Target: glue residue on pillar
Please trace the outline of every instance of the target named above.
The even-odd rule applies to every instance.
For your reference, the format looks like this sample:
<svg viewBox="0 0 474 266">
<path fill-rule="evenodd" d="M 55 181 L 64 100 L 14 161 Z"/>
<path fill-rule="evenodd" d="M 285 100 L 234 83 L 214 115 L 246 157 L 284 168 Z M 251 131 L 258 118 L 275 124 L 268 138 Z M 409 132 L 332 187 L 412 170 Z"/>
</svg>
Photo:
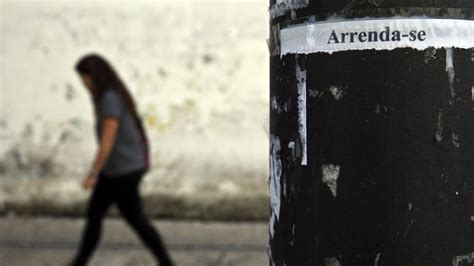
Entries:
<svg viewBox="0 0 474 266">
<path fill-rule="evenodd" d="M 270 16 L 272 19 L 274 18 L 282 15 L 289 11 L 291 11 L 302 8 L 306 7 L 309 3 L 309 0 L 277 0 L 275 4 L 270 8 Z"/>
<path fill-rule="evenodd" d="M 279 106 L 278 102 L 277 101 L 276 97 L 272 97 L 271 102 L 271 109 L 275 111 L 278 110 Z"/>
<path fill-rule="evenodd" d="M 328 266 L 341 266 L 341 264 L 336 257 L 328 257 L 324 259 L 325 261 L 325 265 Z"/>
<path fill-rule="evenodd" d="M 452 140 L 452 144 L 457 148 L 460 148 L 459 136 L 457 134 L 453 133 L 451 135 Z"/>
<path fill-rule="evenodd" d="M 307 122 L 306 103 L 307 99 L 306 94 L 306 69 L 302 69 L 300 65 L 297 62 L 296 67 L 296 76 L 298 92 L 298 121 L 299 133 L 301 141 L 302 151 L 301 165 L 307 165 Z"/>
<path fill-rule="evenodd" d="M 279 137 L 277 136 L 271 135 L 270 140 L 270 147 L 271 151 L 270 156 L 270 200 L 272 213 L 270 221 L 270 235 L 273 239 L 274 231 L 274 227 L 279 218 L 280 207 L 281 185 L 282 165 L 280 157 L 281 146 Z"/>
<path fill-rule="evenodd" d="M 291 157 L 294 161 L 296 158 L 296 148 L 295 144 L 296 145 L 294 141 L 290 141 L 288 145 L 288 148 L 290 152 Z"/>
<path fill-rule="evenodd" d="M 321 97 L 324 93 L 322 90 L 321 92 L 315 89 L 315 90 L 308 89 L 309 96 L 312 97 Z"/>
<path fill-rule="evenodd" d="M 273 239 L 274 238 L 275 230 L 275 224 L 277 220 L 276 215 L 276 214 L 272 212 L 270 219 L 269 227 L 270 231 L 270 239 Z"/>
<path fill-rule="evenodd" d="M 337 195 L 337 181 L 339 177 L 340 168 L 342 168 L 338 165 L 334 164 L 325 164 L 324 166 L 323 164 L 321 168 L 322 172 L 322 182 L 326 184 L 329 188 L 333 196 L 336 197 Z"/>
<path fill-rule="evenodd" d="M 439 143 L 442 141 L 443 137 L 443 109 L 441 108 L 439 108 L 437 118 L 436 130 L 435 135 L 435 140 L 438 144 Z"/>
<path fill-rule="evenodd" d="M 452 98 L 454 98 L 456 95 L 454 88 L 455 72 L 454 68 L 453 55 L 454 51 L 453 48 L 447 48 L 446 51 L 446 70 L 448 77 L 448 84 L 451 97 Z"/>
<path fill-rule="evenodd" d="M 343 96 L 343 93 L 342 88 L 338 87 L 340 86 L 333 85 L 331 86 L 330 86 L 329 90 L 333 96 L 336 101 L 340 100 Z"/>
<path fill-rule="evenodd" d="M 281 105 L 278 101 L 276 97 L 272 97 L 271 102 L 271 109 L 276 112 L 279 113 L 280 113 L 284 110 L 283 109 Z"/>
<path fill-rule="evenodd" d="M 374 261 L 374 266 L 378 266 L 378 263 L 380 259 L 381 253 L 377 253 L 377 254 Z"/>
<path fill-rule="evenodd" d="M 375 111 L 374 109 L 375 113 L 380 114 L 381 109 L 380 104 L 376 104 L 375 107 Z"/>
<path fill-rule="evenodd" d="M 471 253 L 464 255 L 453 257 L 452 261 L 452 265 L 455 266 L 472 265 L 474 262 L 474 252 L 471 252 Z"/>
<path fill-rule="evenodd" d="M 471 89 L 471 100 L 474 101 L 474 86 L 472 86 Z"/>
</svg>

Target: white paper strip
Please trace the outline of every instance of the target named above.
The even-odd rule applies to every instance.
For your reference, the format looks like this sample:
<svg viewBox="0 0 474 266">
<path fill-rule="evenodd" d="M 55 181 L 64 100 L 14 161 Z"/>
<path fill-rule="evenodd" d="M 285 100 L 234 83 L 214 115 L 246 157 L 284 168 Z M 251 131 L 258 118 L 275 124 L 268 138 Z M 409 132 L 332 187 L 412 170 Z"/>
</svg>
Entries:
<svg viewBox="0 0 474 266">
<path fill-rule="evenodd" d="M 307 114 L 306 101 L 307 103 L 306 96 L 306 74 L 307 74 L 306 70 L 302 70 L 300 66 L 297 63 L 296 68 L 296 74 L 298 93 L 298 126 L 302 149 L 302 154 L 301 165 L 307 165 Z"/>
<path fill-rule="evenodd" d="M 418 18 L 391 18 L 319 22 L 286 28 L 281 30 L 281 56 L 289 53 L 294 54 L 304 54 L 321 52 L 330 53 L 351 50 L 366 50 L 370 49 L 381 50 L 388 50 L 407 47 L 422 50 L 430 47 L 439 48 L 474 48 L 474 21 L 470 20 L 440 19 Z"/>
</svg>

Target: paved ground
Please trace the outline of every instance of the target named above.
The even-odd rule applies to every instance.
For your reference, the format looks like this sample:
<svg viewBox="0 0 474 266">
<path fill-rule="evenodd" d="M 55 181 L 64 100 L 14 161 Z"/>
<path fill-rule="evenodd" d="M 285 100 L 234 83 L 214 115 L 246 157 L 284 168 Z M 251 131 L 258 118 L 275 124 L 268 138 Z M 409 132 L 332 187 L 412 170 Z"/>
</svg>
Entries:
<svg viewBox="0 0 474 266">
<path fill-rule="evenodd" d="M 263 223 L 230 223 L 208 222 L 170 221 L 159 221 L 154 224 L 159 230 L 168 246 L 177 265 L 187 265 L 198 266 L 202 265 L 229 266 L 253 266 L 268 265 L 265 248 L 267 241 L 267 225 Z M 0 266 L 20 266 L 66 265 L 69 259 L 73 256 L 83 225 L 83 221 L 79 219 L 47 218 L 0 218 Z M 103 240 L 90 265 L 111 266 L 136 266 L 154 265 L 151 255 L 147 251 L 134 234 L 121 219 L 108 219 L 104 225 Z"/>
</svg>

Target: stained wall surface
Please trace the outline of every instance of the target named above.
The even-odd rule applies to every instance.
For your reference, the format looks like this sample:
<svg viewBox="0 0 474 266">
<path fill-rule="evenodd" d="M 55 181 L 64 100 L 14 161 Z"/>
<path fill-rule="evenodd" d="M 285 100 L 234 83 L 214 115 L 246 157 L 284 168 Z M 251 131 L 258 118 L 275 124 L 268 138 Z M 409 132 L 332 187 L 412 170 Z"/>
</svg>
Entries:
<svg viewBox="0 0 474 266">
<path fill-rule="evenodd" d="M 73 69 L 78 59 L 86 53 L 95 52 L 105 56 L 117 70 L 135 98 L 151 139 L 153 168 L 146 178 L 142 189 L 147 198 L 147 208 L 151 213 L 164 216 L 249 218 L 264 217 L 267 209 L 267 164 L 268 139 L 265 127 L 268 120 L 268 92 L 267 3 L 263 1 L 181 1 L 2 1 L 0 7 L 0 129 L 0 213 L 72 214 L 80 213 L 88 194 L 80 190 L 80 181 L 89 169 L 96 147 L 96 142 L 93 130 L 93 113 L 89 97 Z"/>
</svg>

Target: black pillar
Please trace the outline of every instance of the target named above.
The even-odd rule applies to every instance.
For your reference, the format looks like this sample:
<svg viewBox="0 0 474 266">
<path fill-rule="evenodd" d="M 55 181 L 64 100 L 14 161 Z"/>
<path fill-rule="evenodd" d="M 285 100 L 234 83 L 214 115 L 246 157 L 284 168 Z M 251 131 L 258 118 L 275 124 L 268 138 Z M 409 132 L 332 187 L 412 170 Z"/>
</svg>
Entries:
<svg viewBox="0 0 474 266">
<path fill-rule="evenodd" d="M 415 47 L 430 41 L 439 24 L 428 22 L 426 28 L 402 26 L 400 34 L 404 34 L 403 30 L 416 30 L 414 41 L 405 46 L 394 44 L 371 44 L 365 47 L 361 40 L 368 40 L 369 31 L 359 40 L 360 30 L 351 44 L 350 30 L 346 36 L 347 48 L 335 51 L 307 50 L 320 36 L 309 38 L 298 48 L 283 53 L 283 31 L 313 24 L 316 29 L 327 22 L 334 26 L 338 43 L 344 33 L 337 30 L 341 22 L 375 19 L 380 22 L 380 32 L 374 33 L 380 43 L 387 25 L 392 25 L 389 35 L 397 29 L 390 20 L 395 18 L 426 19 L 460 20 L 468 23 L 474 21 L 474 0 L 270 0 L 270 155 L 271 173 L 270 180 L 271 208 L 269 254 L 271 265 L 386 265 L 401 266 L 420 265 L 441 266 L 452 265 L 457 266 L 474 265 L 474 186 L 473 121 L 474 48 L 459 47 L 448 38 L 444 47 Z M 326 44 L 334 44 L 335 40 L 327 36 Z"/>
</svg>

